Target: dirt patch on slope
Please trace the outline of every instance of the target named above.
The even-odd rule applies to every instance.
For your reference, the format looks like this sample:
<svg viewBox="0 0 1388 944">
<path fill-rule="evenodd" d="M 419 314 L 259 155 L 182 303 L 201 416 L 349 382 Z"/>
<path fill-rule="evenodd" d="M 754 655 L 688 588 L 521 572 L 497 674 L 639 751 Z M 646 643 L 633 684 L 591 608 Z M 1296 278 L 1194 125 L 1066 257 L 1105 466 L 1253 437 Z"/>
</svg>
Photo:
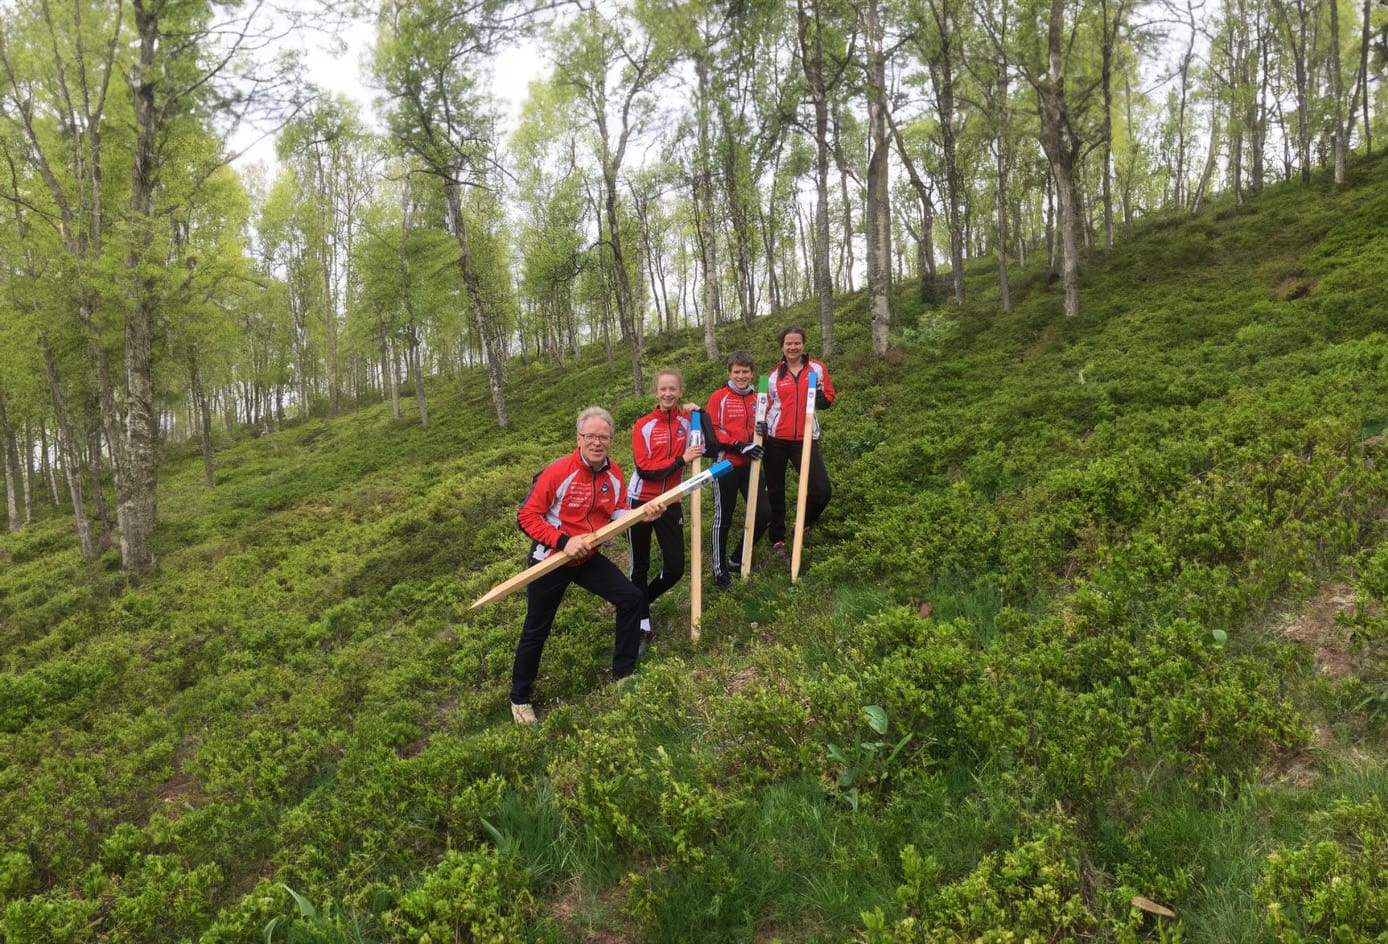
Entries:
<svg viewBox="0 0 1388 944">
<path fill-rule="evenodd" d="M 1356 595 L 1346 584 L 1337 582 L 1326 587 L 1306 604 L 1282 629 L 1283 636 L 1304 646 L 1311 652 L 1317 669 L 1331 680 L 1342 679 L 1354 673 L 1355 667 L 1349 628 L 1339 622 L 1338 617 L 1343 613 L 1353 614 L 1356 604 Z"/>
<path fill-rule="evenodd" d="M 561 896 L 551 903 L 551 912 L 568 934 L 568 939 L 589 944 L 629 944 L 637 939 L 640 929 L 622 914 L 631 892 L 624 882 L 606 891 L 595 899 L 583 889 L 579 881 L 575 879 L 567 883 Z"/>
</svg>

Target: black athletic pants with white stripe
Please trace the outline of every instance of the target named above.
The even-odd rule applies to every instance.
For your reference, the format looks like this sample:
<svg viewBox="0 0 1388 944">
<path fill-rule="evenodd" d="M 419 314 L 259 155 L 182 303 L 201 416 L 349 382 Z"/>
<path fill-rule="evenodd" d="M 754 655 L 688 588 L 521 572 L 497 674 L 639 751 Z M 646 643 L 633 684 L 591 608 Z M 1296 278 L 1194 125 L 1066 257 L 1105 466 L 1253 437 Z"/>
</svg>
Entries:
<svg viewBox="0 0 1388 944">
<path fill-rule="evenodd" d="M 711 538 L 714 577 L 728 576 L 740 569 L 745 531 L 745 516 L 735 515 L 737 499 L 740 492 L 746 503 L 750 482 L 751 465 L 733 467 L 731 471 L 714 481 L 714 511 Z M 766 532 L 771 516 L 764 476 L 760 480 L 753 539 L 754 544 Z M 727 554 L 727 543 L 729 530 L 737 534 L 737 543 L 730 559 Z"/>
</svg>

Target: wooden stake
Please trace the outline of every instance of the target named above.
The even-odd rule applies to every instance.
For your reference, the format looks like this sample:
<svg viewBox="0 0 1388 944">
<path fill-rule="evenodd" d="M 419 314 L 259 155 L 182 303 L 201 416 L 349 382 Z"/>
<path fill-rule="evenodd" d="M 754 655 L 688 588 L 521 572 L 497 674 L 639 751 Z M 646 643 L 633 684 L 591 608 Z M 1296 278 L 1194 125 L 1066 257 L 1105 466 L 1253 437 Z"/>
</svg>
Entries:
<svg viewBox="0 0 1388 944">
<path fill-rule="evenodd" d="M 700 639 L 700 624 L 702 613 L 702 491 L 695 491 L 690 498 L 690 622 L 690 640 L 696 642 Z M 689 436 L 689 445 L 703 445 L 703 437 L 699 411 L 694 409 L 691 413 L 691 428 Z M 692 477 L 700 473 L 702 462 L 701 457 L 696 457 L 691 466 Z"/>
<path fill-rule="evenodd" d="M 752 562 L 761 468 L 761 459 L 752 461 L 749 476 L 748 493 L 746 499 L 746 521 L 744 529 L 742 548 L 741 575 L 744 580 L 750 576 Z M 757 424 L 764 423 L 768 406 L 768 377 L 764 375 L 759 379 L 757 395 L 755 420 Z M 763 442 L 763 436 L 758 431 L 754 436 L 754 443 L 760 446 Z"/>
<path fill-rule="evenodd" d="M 817 375 L 807 362 L 805 367 L 811 372 L 808 381 L 808 389 L 799 473 L 796 515 L 793 542 L 791 566 L 791 583 L 797 582 L 800 570 L 808 490 L 810 458 L 812 449 L 815 418 L 815 405 L 817 389 Z"/>
<path fill-rule="evenodd" d="M 533 565 L 526 570 L 494 587 L 469 606 L 470 610 L 501 599 L 541 577 L 570 562 L 574 559 L 562 551 L 555 551 L 543 560 Z M 723 459 L 698 475 L 694 476 L 651 500 L 650 504 L 658 504 L 662 509 L 690 493 L 695 493 L 714 479 L 721 477 L 731 470 L 731 463 Z M 640 512 L 634 511 L 612 521 L 592 533 L 590 546 L 595 548 L 609 539 L 624 532 L 644 519 Z"/>
</svg>

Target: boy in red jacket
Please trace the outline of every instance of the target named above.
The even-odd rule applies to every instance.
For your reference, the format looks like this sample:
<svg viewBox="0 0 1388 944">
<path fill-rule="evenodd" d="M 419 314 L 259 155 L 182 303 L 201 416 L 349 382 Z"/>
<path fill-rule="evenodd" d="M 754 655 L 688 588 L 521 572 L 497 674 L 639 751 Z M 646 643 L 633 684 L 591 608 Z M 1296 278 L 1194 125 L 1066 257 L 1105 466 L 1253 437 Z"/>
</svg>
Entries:
<svg viewBox="0 0 1388 944">
<path fill-rule="evenodd" d="M 739 572 L 743 553 L 744 530 L 734 516 L 738 493 L 747 501 L 750 481 L 751 463 L 762 458 L 763 447 L 755 443 L 756 409 L 757 393 L 753 382 L 754 363 L 750 353 L 735 350 L 728 358 L 729 380 L 709 397 L 706 411 L 720 446 L 718 458 L 730 460 L 733 467 L 730 473 L 714 481 L 714 514 L 711 532 L 712 556 L 715 584 L 721 590 L 731 589 L 731 575 Z M 753 539 L 754 543 L 766 530 L 770 520 L 770 510 L 763 480 L 759 485 Z M 738 541 L 730 559 L 726 553 L 729 529 L 737 531 Z"/>
</svg>

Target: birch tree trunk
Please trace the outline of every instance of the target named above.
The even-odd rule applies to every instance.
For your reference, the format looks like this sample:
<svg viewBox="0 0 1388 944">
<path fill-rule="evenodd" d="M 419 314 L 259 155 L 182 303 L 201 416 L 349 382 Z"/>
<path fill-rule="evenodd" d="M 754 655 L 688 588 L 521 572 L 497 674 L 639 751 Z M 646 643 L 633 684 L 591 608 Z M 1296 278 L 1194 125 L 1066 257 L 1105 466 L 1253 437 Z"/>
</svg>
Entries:
<svg viewBox="0 0 1388 944">
<path fill-rule="evenodd" d="M 156 563 L 150 545 L 157 514 L 157 423 L 153 379 L 153 325 L 157 299 L 157 285 L 147 270 L 155 226 L 154 194 L 158 139 L 162 117 L 156 107 L 156 53 L 162 37 L 159 21 L 160 10 L 141 0 L 131 0 L 140 50 L 130 80 L 135 114 L 135 138 L 131 180 L 131 248 L 126 260 L 135 295 L 124 320 L 126 400 L 125 475 L 117 468 L 115 477 L 118 527 L 123 565 L 134 580 L 152 571 Z"/>
<path fill-rule="evenodd" d="M 4 391 L 0 389 L 0 452 L 3 452 L 3 467 L 6 491 L 7 519 L 8 531 L 13 532 L 18 531 L 21 525 L 19 501 L 20 481 L 14 435 L 9 422 Z"/>
<path fill-rule="evenodd" d="M 867 178 L 867 276 L 871 330 L 874 351 L 880 356 L 888 351 L 893 318 L 891 295 L 891 214 L 888 159 L 889 155 L 885 58 L 882 47 L 882 31 L 877 0 L 867 0 L 867 91 L 870 150 Z"/>
<path fill-rule="evenodd" d="M 890 112 L 886 116 L 896 144 L 898 153 L 920 204 L 921 222 L 919 231 L 916 235 L 919 285 L 919 297 L 924 303 L 933 304 L 937 301 L 937 272 L 931 243 L 933 231 L 933 191 L 929 183 L 922 178 L 903 137 Z"/>
<path fill-rule="evenodd" d="M 408 355 L 409 367 L 422 428 L 428 428 L 428 411 L 420 364 L 420 352 L 419 335 L 413 297 L 412 271 L 409 264 L 408 243 L 412 225 L 413 203 L 411 189 L 408 183 L 402 189 L 401 229 L 397 255 L 401 281 L 401 291 L 406 321 L 405 329 L 410 339 Z M 391 385 L 395 416 L 399 418 L 399 401 L 398 388 L 392 377 Z M 504 413 L 504 400 L 502 407 Z"/>
<path fill-rule="evenodd" d="M 1048 35 L 1048 72 L 1037 84 L 1040 113 L 1040 140 L 1051 168 L 1057 206 L 1058 257 L 1066 318 L 1073 318 L 1079 314 L 1078 275 L 1078 198 L 1075 176 L 1081 145 L 1072 127 L 1067 105 L 1064 67 L 1063 33 L 1064 0 L 1051 0 Z"/>
<path fill-rule="evenodd" d="M 833 355 L 833 288 L 830 266 L 830 242 L 828 182 L 830 155 L 828 139 L 829 109 L 824 73 L 823 45 L 819 3 L 815 0 L 797 0 L 798 18 L 798 34 L 803 70 L 810 89 L 815 119 L 816 172 L 816 203 L 814 219 L 813 256 L 813 285 L 818 301 L 821 334 L 819 349 L 824 356 Z"/>
<path fill-rule="evenodd" d="M 504 352 L 501 347 L 498 329 L 482 294 L 480 280 L 476 271 L 462 208 L 461 185 L 455 177 L 444 179 L 444 188 L 450 223 L 459 251 L 458 264 L 477 331 L 498 426 L 504 430 L 509 424 L 504 393 Z"/>
<path fill-rule="evenodd" d="M 56 366 L 46 334 L 40 335 L 39 343 L 44 355 L 47 378 L 54 409 L 56 428 L 58 460 L 62 465 L 65 479 L 72 502 L 80 550 L 84 559 L 93 559 L 96 555 L 96 543 L 91 532 L 81 474 L 65 400 L 60 387 Z M 58 503 L 56 483 L 52 481 L 54 504 Z"/>
<path fill-rule="evenodd" d="M 1333 181 L 1336 186 L 1342 185 L 1344 181 L 1347 141 L 1340 43 L 1340 32 L 1338 10 L 1339 4 L 1334 0 L 1329 0 L 1330 46 L 1330 57 L 1328 67 L 1330 71 L 1330 91 L 1333 101 L 1333 120 L 1332 137 L 1333 159 Z"/>
<path fill-rule="evenodd" d="M 708 361 L 716 361 L 719 356 L 715 327 L 721 319 L 721 300 L 719 288 L 716 213 L 713 191 L 712 168 L 708 107 L 710 95 L 708 55 L 704 52 L 695 56 L 694 61 L 698 87 L 698 101 L 696 105 L 698 148 L 694 178 L 694 195 L 703 273 L 703 320 L 705 353 Z"/>
</svg>

